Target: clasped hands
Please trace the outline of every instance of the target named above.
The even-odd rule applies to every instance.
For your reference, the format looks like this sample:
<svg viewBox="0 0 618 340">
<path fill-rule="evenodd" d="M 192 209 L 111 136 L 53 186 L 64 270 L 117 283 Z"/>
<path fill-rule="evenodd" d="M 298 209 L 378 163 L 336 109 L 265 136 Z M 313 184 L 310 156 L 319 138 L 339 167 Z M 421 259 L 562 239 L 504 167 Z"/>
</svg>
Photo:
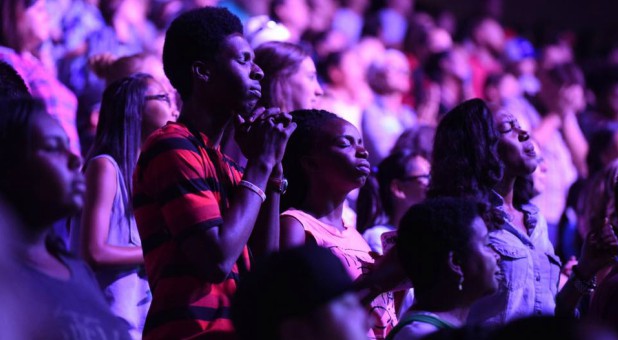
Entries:
<svg viewBox="0 0 618 340">
<path fill-rule="evenodd" d="M 272 165 L 281 162 L 288 140 L 292 133 L 296 128 L 296 124 L 292 120 L 292 116 L 288 113 L 281 112 L 279 108 L 270 108 L 258 107 L 248 116 L 236 115 L 234 120 L 235 126 L 235 139 L 244 155 L 249 160 L 260 158 L 266 159 Z"/>
</svg>

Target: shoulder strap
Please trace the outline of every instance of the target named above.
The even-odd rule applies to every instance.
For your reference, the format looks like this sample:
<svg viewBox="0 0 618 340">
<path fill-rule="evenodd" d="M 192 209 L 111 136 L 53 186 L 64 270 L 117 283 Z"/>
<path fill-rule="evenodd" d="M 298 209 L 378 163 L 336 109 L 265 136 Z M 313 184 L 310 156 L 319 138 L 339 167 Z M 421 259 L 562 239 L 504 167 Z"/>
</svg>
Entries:
<svg viewBox="0 0 618 340">
<path fill-rule="evenodd" d="M 440 329 L 455 329 L 456 327 L 432 315 L 425 314 L 419 313 L 413 313 L 406 318 L 400 321 L 389 333 L 386 338 L 386 340 L 392 340 L 395 336 L 401 329 L 415 321 L 430 324 L 435 326 Z"/>
</svg>

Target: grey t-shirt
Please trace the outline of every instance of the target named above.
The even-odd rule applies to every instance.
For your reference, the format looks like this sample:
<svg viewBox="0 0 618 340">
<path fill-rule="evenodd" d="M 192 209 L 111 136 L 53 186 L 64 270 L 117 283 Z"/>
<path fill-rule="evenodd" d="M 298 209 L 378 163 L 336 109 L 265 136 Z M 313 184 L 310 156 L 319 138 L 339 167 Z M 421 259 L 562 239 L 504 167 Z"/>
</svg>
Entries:
<svg viewBox="0 0 618 340">
<path fill-rule="evenodd" d="M 112 314 L 89 268 L 83 261 L 60 255 L 58 257 L 70 270 L 71 276 L 69 280 L 65 281 L 47 275 L 33 268 L 25 267 L 23 273 L 27 282 L 28 293 L 33 295 L 32 301 L 36 301 L 39 306 L 31 306 L 26 310 L 38 312 L 31 318 L 39 321 L 31 323 L 34 328 L 30 330 L 36 338 L 55 339 L 88 339 L 92 340 L 105 339 L 113 340 L 122 339 L 130 339 L 126 322 Z"/>
</svg>

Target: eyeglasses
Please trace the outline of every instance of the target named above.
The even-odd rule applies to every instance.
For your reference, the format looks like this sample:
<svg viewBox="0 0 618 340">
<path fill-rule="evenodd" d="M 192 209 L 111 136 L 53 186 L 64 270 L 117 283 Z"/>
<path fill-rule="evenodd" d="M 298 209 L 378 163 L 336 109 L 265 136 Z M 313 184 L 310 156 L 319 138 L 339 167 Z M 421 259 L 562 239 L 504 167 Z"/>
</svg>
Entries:
<svg viewBox="0 0 618 340">
<path fill-rule="evenodd" d="M 400 180 L 405 181 L 426 180 L 425 181 L 429 182 L 431 179 L 431 175 L 429 174 L 424 174 L 420 175 L 412 176 L 407 176 L 400 179 Z"/>
<path fill-rule="evenodd" d="M 163 94 L 147 95 L 144 97 L 146 101 L 153 100 L 161 101 L 166 102 L 171 108 L 171 100 L 169 94 L 165 93 Z"/>
</svg>

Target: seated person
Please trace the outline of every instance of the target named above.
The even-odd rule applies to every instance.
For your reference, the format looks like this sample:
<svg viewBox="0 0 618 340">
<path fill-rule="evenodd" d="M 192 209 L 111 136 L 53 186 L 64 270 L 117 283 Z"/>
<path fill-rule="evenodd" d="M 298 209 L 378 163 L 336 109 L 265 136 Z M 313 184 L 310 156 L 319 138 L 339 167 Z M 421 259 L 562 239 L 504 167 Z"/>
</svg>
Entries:
<svg viewBox="0 0 618 340">
<path fill-rule="evenodd" d="M 480 203 L 459 198 L 434 198 L 411 207 L 402 219 L 398 230 L 397 249 L 402 266 L 411 280 L 415 291 L 415 302 L 402 317 L 400 322 L 389 334 L 387 339 L 404 340 L 419 339 L 440 329 L 458 328 L 464 326 L 473 303 L 480 298 L 496 292 L 498 287 L 498 255 L 489 245 L 489 236 L 487 226 L 481 217 L 485 212 L 485 206 Z"/>
</svg>

